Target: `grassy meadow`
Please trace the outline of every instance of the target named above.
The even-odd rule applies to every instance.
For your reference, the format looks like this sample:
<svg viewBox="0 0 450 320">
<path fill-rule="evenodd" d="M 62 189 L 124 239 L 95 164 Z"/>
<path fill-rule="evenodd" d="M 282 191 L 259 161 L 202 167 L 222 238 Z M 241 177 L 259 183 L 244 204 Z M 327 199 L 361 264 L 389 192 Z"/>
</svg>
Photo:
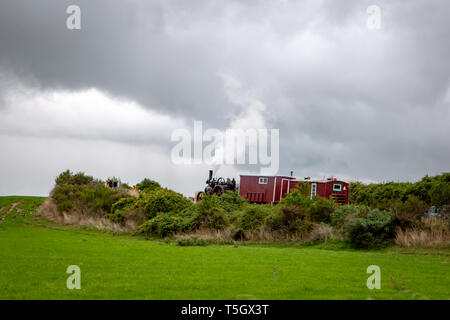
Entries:
<svg viewBox="0 0 450 320">
<path fill-rule="evenodd" d="M 331 250 L 313 246 L 305 247 L 289 246 L 245 245 L 178 246 L 175 242 L 148 240 L 139 237 L 61 226 L 35 216 L 33 212 L 44 199 L 29 197 L 0 197 L 0 217 L 8 213 L 0 226 L 0 299 L 450 299 L 450 249 L 403 249 L 393 248 L 374 251 L 352 250 Z M 81 290 L 66 289 L 66 268 L 70 265 L 78 265 L 81 269 Z M 365 286 L 368 275 L 365 271 L 369 265 L 378 265 L 381 269 L 381 290 L 370 290 Z M 277 266 L 275 282 L 272 269 Z M 20 201 L 12 211 L 11 205 Z"/>
</svg>

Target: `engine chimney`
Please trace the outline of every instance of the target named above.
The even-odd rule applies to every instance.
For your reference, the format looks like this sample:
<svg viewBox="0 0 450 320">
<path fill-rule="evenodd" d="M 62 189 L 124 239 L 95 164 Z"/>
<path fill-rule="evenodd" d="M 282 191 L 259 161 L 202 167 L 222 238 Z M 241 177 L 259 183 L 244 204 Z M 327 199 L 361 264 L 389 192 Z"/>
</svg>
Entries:
<svg viewBox="0 0 450 320">
<path fill-rule="evenodd" d="M 213 170 L 209 170 L 209 177 L 208 181 L 211 181 L 213 177 Z"/>
</svg>

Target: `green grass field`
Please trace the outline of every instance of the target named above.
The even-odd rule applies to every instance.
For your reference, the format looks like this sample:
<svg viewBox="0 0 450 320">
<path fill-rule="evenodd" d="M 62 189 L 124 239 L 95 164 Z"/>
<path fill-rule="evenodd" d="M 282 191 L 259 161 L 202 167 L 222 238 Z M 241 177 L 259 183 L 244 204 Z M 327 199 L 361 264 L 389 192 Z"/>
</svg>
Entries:
<svg viewBox="0 0 450 320">
<path fill-rule="evenodd" d="M 284 247 L 248 245 L 228 246 L 183 247 L 160 241 L 148 241 L 135 237 L 59 226 L 36 217 L 32 213 L 44 198 L 20 197 L 2 197 L 0 201 L 0 217 L 7 213 L 12 204 L 22 200 L 8 215 L 0 226 L 0 299 L 369 299 L 450 299 L 450 253 L 449 249 L 407 250 L 391 248 L 380 251 L 329 250 L 314 247 Z M 78 265 L 81 269 L 81 290 L 70 290 L 66 288 L 66 268 L 70 265 Z M 368 275 L 365 271 L 369 265 L 378 265 L 381 269 L 381 290 L 370 290 L 365 286 Z M 277 266 L 276 283 L 273 279 L 272 266 Z M 404 281 L 405 289 L 401 288 Z"/>
</svg>

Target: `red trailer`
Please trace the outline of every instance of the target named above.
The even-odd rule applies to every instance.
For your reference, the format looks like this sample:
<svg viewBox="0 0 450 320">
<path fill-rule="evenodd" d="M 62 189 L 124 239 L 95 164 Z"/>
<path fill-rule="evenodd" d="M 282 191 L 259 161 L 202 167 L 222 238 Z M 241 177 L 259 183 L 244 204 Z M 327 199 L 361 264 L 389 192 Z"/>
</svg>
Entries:
<svg viewBox="0 0 450 320">
<path fill-rule="evenodd" d="M 348 204 L 349 196 L 349 183 L 332 178 L 324 180 L 297 179 L 290 176 L 266 176 L 240 175 L 240 181 L 239 194 L 244 197 L 250 202 L 261 203 L 277 203 L 300 184 L 305 182 L 310 184 L 311 190 L 311 197 L 320 196 L 326 198 L 332 197 L 338 204 Z"/>
</svg>

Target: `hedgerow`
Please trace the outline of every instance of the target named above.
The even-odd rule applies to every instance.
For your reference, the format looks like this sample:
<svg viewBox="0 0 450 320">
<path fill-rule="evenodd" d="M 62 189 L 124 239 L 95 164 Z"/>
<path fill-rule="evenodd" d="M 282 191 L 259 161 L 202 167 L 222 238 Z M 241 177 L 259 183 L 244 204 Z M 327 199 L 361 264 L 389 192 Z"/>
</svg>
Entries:
<svg viewBox="0 0 450 320">
<path fill-rule="evenodd" d="M 171 190 L 167 189 L 159 188 L 154 191 L 146 193 L 142 195 L 141 203 L 142 203 L 144 212 L 147 216 L 150 219 L 156 216 L 158 213 L 179 212 L 192 205 L 192 203 L 182 195 Z"/>
<path fill-rule="evenodd" d="M 384 211 L 377 209 L 369 209 L 363 217 L 360 217 L 350 220 L 345 227 L 346 239 L 352 247 L 359 249 L 368 249 L 386 246 L 392 241 L 395 235 L 394 231 L 390 223 L 392 216 L 390 212 Z"/>
<path fill-rule="evenodd" d="M 450 205 L 450 173 L 445 173 L 432 177 L 426 176 L 419 181 L 414 183 L 399 183 L 391 182 L 379 184 L 365 184 L 358 182 L 354 182 L 350 184 L 350 200 L 352 204 L 363 204 L 371 207 L 375 207 L 383 209 L 387 208 L 392 200 L 406 202 L 410 197 L 414 197 L 420 200 L 429 206 L 434 206 L 441 207 L 445 205 Z"/>
<path fill-rule="evenodd" d="M 61 212 L 67 212 L 75 208 L 80 208 L 84 209 L 92 214 L 103 216 L 110 211 L 114 203 L 122 197 L 120 193 L 114 189 L 106 188 L 102 182 L 82 173 L 73 174 L 69 171 L 65 171 L 56 178 L 56 184 L 54 189 L 52 195 L 56 202 L 58 211 Z"/>
<path fill-rule="evenodd" d="M 194 204 L 182 195 L 174 191 L 162 187 L 155 181 L 145 178 L 138 186 L 139 194 L 129 192 L 127 188 L 113 189 L 105 187 L 103 182 L 81 173 L 74 174 L 67 170 L 56 178 L 56 185 L 52 194 L 59 212 L 69 213 L 76 210 L 95 216 L 105 217 L 116 223 L 124 225 L 131 221 L 137 233 L 164 238 L 180 234 L 186 235 L 205 232 L 218 233 L 222 234 L 222 240 L 239 241 L 249 239 L 259 234 L 265 239 L 305 239 L 305 241 L 326 241 L 337 234 L 339 239 L 344 239 L 347 245 L 359 249 L 370 249 L 389 245 L 399 231 L 416 230 L 424 230 L 423 220 L 431 205 L 437 206 L 440 213 L 447 211 L 450 204 L 450 173 L 434 177 L 425 177 L 417 183 L 392 183 L 364 185 L 360 183 L 351 183 L 351 205 L 338 205 L 332 200 L 319 197 L 311 198 L 309 184 L 304 184 L 290 193 L 277 205 L 265 204 L 250 204 L 236 192 L 227 192 L 220 197 L 207 195 L 199 202 Z"/>
<path fill-rule="evenodd" d="M 271 213 L 272 209 L 270 205 L 249 204 L 243 209 L 240 224 L 241 229 L 244 231 L 255 230 L 263 226 L 266 219 Z"/>
</svg>

